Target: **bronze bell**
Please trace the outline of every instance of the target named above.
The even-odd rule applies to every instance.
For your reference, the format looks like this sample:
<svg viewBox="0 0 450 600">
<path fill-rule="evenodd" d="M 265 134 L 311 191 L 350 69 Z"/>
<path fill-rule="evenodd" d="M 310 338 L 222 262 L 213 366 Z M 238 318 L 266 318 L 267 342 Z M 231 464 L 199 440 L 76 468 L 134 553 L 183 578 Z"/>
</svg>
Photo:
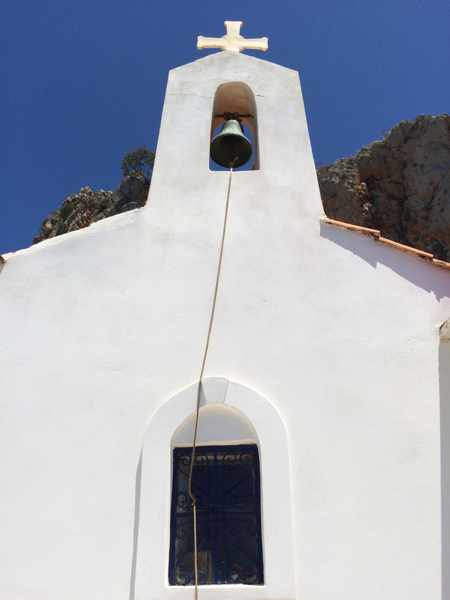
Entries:
<svg viewBox="0 0 450 600">
<path fill-rule="evenodd" d="M 225 167 L 231 167 L 235 168 L 243 165 L 250 159 L 252 152 L 252 148 L 251 143 L 244 134 L 243 129 L 239 121 L 233 117 L 225 121 L 221 130 L 212 140 L 210 150 L 211 159 L 218 164 Z"/>
</svg>

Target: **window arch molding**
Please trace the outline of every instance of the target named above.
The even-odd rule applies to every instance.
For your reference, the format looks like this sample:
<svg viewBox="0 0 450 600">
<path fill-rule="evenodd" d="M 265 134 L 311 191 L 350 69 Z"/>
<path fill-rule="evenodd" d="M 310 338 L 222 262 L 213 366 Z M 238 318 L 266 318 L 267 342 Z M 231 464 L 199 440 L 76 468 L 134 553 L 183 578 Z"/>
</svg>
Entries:
<svg viewBox="0 0 450 600">
<path fill-rule="evenodd" d="M 205 600 L 210 596 L 227 595 L 232 587 L 234 596 L 254 600 L 278 597 L 292 600 L 295 596 L 295 575 L 293 553 L 290 469 L 286 429 L 278 412 L 272 404 L 254 390 L 223 378 L 206 378 L 203 383 L 202 407 L 222 404 L 237 411 L 250 423 L 256 433 L 260 455 L 262 528 L 265 581 L 264 586 L 207 586 L 201 589 Z M 197 384 L 193 384 L 166 401 L 152 416 L 147 428 L 142 449 L 142 469 L 139 490 L 139 521 L 136 525 L 137 541 L 135 593 L 137 598 L 142 597 L 166 599 L 185 593 L 190 588 L 168 586 L 168 561 L 170 541 L 170 520 L 172 477 L 172 451 L 174 437 L 186 421 L 191 417 L 197 394 Z"/>
<path fill-rule="evenodd" d="M 197 440 L 197 446 L 212 445 L 249 444 L 255 444 L 259 447 L 259 441 L 257 433 L 249 420 L 240 411 L 226 403 L 213 403 L 211 402 L 200 407 Z M 195 411 L 193 411 L 180 425 L 173 434 L 171 442 L 173 448 L 187 446 L 191 447 L 194 433 L 195 417 Z"/>
</svg>

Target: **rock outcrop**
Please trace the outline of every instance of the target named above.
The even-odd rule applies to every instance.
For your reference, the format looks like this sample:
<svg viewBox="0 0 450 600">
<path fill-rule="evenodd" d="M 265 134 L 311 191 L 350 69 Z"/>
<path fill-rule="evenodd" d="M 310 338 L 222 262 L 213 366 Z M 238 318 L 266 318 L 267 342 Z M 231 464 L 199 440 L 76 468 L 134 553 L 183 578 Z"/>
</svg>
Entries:
<svg viewBox="0 0 450 600">
<path fill-rule="evenodd" d="M 450 261 L 450 115 L 420 116 L 413 121 L 403 121 L 389 131 L 382 141 L 377 141 L 363 148 L 353 157 L 343 159 L 318 169 L 318 177 L 325 213 L 331 218 L 380 230 L 384 237 L 433 253 L 438 258 Z"/>
<path fill-rule="evenodd" d="M 77 193 L 67 197 L 59 208 L 48 216 L 43 222 L 37 236 L 33 239 L 34 243 L 85 227 L 96 221 L 130 210 L 144 206 L 146 202 L 149 188 L 149 180 L 140 173 L 135 173 L 124 178 L 116 191 L 108 191 L 102 190 L 94 191 L 89 187 L 84 187 Z"/>
<path fill-rule="evenodd" d="M 413 121 L 402 121 L 389 132 L 382 141 L 377 141 L 363 148 L 353 157 L 343 159 L 318 169 L 318 177 L 325 213 L 331 218 L 380 230 L 384 237 L 433 253 L 438 258 L 450 261 L 450 115 L 435 116 L 420 116 Z M 112 215 L 143 206 L 147 199 L 149 179 L 137 171 L 124 177 L 117 191 L 94 191 L 87 187 L 82 188 L 79 193 L 67 197 L 59 208 L 44 221 L 40 231 L 34 242 L 75 230 Z"/>
</svg>

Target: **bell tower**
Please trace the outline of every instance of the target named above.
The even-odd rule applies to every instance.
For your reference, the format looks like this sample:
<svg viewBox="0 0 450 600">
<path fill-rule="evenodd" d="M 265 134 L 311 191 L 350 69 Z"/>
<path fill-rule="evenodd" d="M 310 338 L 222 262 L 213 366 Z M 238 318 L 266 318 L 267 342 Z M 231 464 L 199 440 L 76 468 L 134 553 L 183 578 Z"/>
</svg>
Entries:
<svg viewBox="0 0 450 600">
<path fill-rule="evenodd" d="M 297 372 L 287 366 L 297 352 L 298 333 L 304 318 L 294 299 L 305 291 L 318 254 L 321 202 L 310 144 L 298 72 L 240 53 L 246 48 L 267 50 L 267 39 L 245 40 L 239 33 L 240 24 L 226 23 L 228 33 L 221 39 L 199 38 L 199 48 L 218 47 L 221 51 L 170 71 L 169 75 L 149 199 L 142 213 L 151 250 L 150 275 L 155 282 L 155 294 L 169 306 L 153 328 L 163 331 L 153 369 L 170 367 L 170 380 L 192 385 L 183 397 L 187 420 L 198 414 L 200 430 L 207 422 L 204 402 L 209 403 L 197 390 L 219 381 L 224 399 L 235 381 L 254 390 L 267 389 L 275 406 L 279 400 L 276 386 L 280 384 L 291 399 Z M 199 524 L 197 561 L 200 583 L 223 584 L 214 593 L 225 598 L 228 585 L 247 583 L 233 587 L 233 596 L 258 600 L 273 598 L 295 599 L 296 585 L 291 483 L 289 473 L 288 442 L 281 412 L 278 426 L 274 416 L 259 419 L 257 411 L 264 409 L 260 400 L 255 400 L 258 407 L 250 422 L 256 433 L 246 451 L 261 453 L 261 496 L 252 496 L 256 513 L 253 537 L 241 543 L 254 550 L 252 560 L 237 559 L 238 549 L 227 555 L 225 540 L 216 547 Z M 143 449 L 140 537 L 136 552 L 136 597 L 171 598 L 181 584 L 186 596 L 192 583 L 192 533 L 184 533 L 182 550 L 180 540 L 183 518 L 190 528 L 190 513 L 174 491 L 186 488 L 185 474 L 174 466 L 189 460 L 190 451 L 174 442 L 169 446 L 170 436 L 182 426 L 180 401 L 168 402 L 162 430 L 156 414 Z M 210 452 L 221 456 L 225 423 L 221 416 L 219 431 L 208 436 Z M 248 417 L 249 403 L 232 405 Z M 205 585 L 200 592 L 205 600 L 212 599 L 212 591 Z M 165 492 L 173 486 L 172 513 Z M 172 456 L 172 473 L 181 472 L 180 479 L 170 481 Z M 164 507 L 165 513 L 150 510 L 152 505 Z M 212 395 L 211 403 L 229 402 Z M 214 170 L 210 159 L 226 169 Z M 165 457 L 157 468 L 154 456 Z M 213 515 L 225 513 L 222 503 Z M 199 461 L 206 451 L 198 449 Z M 199 518 L 206 519 L 206 507 Z M 155 491 L 156 476 L 160 493 Z"/>
<path fill-rule="evenodd" d="M 267 49 L 267 39 L 246 40 L 240 36 L 234 42 L 233 29 L 227 21 L 229 33 L 223 38 L 199 38 L 199 48 L 219 47 L 224 49 L 186 65 L 171 70 L 169 75 L 158 143 L 152 183 L 147 210 L 176 215 L 179 210 L 183 218 L 205 211 L 204 217 L 213 219 L 216 207 L 220 212 L 226 188 L 227 174 L 211 171 L 210 154 L 218 156 L 218 142 L 231 131 L 243 134 L 239 145 L 244 153 L 249 151 L 247 137 L 251 143 L 252 156 L 245 167 L 248 171 L 236 172 L 234 176 L 234 210 L 250 221 L 254 220 L 255 211 L 276 209 L 277 220 L 284 219 L 289 223 L 297 216 L 303 220 L 312 218 L 317 225 L 322 209 L 309 138 L 298 73 L 293 70 L 241 53 L 245 47 Z M 221 164 L 228 167 L 226 158 Z M 239 51 L 234 47 L 239 41 Z"/>
</svg>

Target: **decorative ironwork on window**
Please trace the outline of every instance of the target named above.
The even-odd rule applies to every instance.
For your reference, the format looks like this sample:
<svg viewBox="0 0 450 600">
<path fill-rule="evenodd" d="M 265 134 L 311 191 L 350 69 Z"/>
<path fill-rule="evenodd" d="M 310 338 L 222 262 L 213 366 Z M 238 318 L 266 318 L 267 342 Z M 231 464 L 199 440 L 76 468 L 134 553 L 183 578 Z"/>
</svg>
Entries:
<svg viewBox="0 0 450 600">
<path fill-rule="evenodd" d="M 260 474 L 258 448 L 253 444 L 228 446 L 205 446 L 197 448 L 193 477 L 193 491 L 197 499 L 197 523 L 199 584 L 242 584 L 259 585 L 264 583 L 261 533 L 260 494 Z M 169 584 L 174 585 L 194 585 L 193 560 L 193 533 L 192 506 L 188 493 L 187 485 L 192 448 L 175 448 L 173 452 L 173 475 L 169 572 Z"/>
</svg>

